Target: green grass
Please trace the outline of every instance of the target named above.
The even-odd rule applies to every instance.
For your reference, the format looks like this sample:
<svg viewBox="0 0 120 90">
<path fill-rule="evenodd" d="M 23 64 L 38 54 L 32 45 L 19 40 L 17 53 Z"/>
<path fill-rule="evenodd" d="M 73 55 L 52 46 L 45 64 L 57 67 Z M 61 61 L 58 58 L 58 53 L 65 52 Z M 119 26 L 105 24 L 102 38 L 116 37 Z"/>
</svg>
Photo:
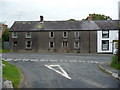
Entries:
<svg viewBox="0 0 120 90">
<path fill-rule="evenodd" d="M 0 49 L 1 54 L 2 53 L 6 53 L 11 51 L 7 49 L 6 49 Z"/>
<path fill-rule="evenodd" d="M 2 63 L 6 66 L 3 66 L 3 78 L 7 80 L 10 80 L 12 83 L 14 88 L 18 88 L 20 84 L 22 79 L 22 75 L 18 68 L 16 66 L 9 63 L 5 61 L 2 61 Z"/>
<path fill-rule="evenodd" d="M 120 63 L 118 61 L 118 56 L 116 55 L 112 57 L 112 62 L 111 60 L 110 66 L 116 69 L 120 70 Z"/>
</svg>

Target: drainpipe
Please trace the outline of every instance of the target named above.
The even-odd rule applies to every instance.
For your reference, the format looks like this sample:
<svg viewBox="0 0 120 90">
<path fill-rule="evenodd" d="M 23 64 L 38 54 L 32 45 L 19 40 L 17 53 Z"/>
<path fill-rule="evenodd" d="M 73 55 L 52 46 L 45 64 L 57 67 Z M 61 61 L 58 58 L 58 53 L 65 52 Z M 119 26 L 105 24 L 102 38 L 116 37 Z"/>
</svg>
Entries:
<svg viewBox="0 0 120 90">
<path fill-rule="evenodd" d="M 89 31 L 89 54 L 90 52 L 90 29 Z"/>
</svg>

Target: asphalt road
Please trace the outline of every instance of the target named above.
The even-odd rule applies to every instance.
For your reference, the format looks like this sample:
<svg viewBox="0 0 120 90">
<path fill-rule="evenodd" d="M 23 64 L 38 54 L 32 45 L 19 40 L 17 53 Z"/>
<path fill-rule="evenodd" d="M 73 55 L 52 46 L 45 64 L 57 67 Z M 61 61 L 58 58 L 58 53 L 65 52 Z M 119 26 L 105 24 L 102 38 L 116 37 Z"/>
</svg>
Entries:
<svg viewBox="0 0 120 90">
<path fill-rule="evenodd" d="M 115 79 L 112 77 L 100 71 L 98 67 L 98 63 L 103 63 L 110 62 L 112 55 L 105 54 L 98 54 L 100 55 L 94 54 L 52 54 L 44 54 L 34 53 L 24 54 L 20 53 L 18 54 L 13 53 L 9 54 L 3 54 L 3 58 L 14 64 L 21 69 L 21 70 L 24 75 L 24 80 L 21 86 L 21 88 L 118 88 L 118 85 L 120 85 L 120 82 Z"/>
</svg>

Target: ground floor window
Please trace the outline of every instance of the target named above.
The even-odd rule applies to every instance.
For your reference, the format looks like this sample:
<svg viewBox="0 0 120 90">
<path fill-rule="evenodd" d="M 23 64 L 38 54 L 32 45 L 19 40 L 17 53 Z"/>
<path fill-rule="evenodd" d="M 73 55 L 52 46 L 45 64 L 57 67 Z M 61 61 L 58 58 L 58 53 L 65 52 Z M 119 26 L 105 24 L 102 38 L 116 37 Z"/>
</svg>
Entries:
<svg viewBox="0 0 120 90">
<path fill-rule="evenodd" d="M 54 48 L 54 42 L 49 42 L 49 48 Z"/>
<path fill-rule="evenodd" d="M 109 50 L 109 40 L 102 40 L 102 50 Z"/>
<path fill-rule="evenodd" d="M 26 40 L 26 49 L 32 49 L 32 41 L 28 40 L 27 42 Z"/>
<path fill-rule="evenodd" d="M 74 42 L 74 48 L 79 48 L 79 42 Z"/>
<path fill-rule="evenodd" d="M 14 41 L 14 46 L 18 45 L 18 42 L 16 41 Z"/>
<path fill-rule="evenodd" d="M 68 47 L 68 41 L 63 41 L 62 46 L 63 47 L 65 48 Z"/>
</svg>

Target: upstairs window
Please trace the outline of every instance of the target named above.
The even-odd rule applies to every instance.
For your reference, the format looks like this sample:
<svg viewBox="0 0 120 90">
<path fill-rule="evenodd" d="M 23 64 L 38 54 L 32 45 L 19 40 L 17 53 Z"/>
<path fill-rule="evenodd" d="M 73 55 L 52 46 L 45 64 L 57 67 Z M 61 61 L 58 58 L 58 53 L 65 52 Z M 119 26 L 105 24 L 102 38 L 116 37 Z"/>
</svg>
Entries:
<svg viewBox="0 0 120 90">
<path fill-rule="evenodd" d="M 18 33 L 16 32 L 12 32 L 12 38 L 18 38 Z"/>
<path fill-rule="evenodd" d="M 54 42 L 49 42 L 49 48 L 54 48 Z"/>
<path fill-rule="evenodd" d="M 54 32 L 49 32 L 49 36 L 50 38 L 54 38 Z"/>
<path fill-rule="evenodd" d="M 79 32 L 74 32 L 74 37 L 77 38 L 79 37 Z"/>
<path fill-rule="evenodd" d="M 63 38 L 67 38 L 68 36 L 68 32 L 63 32 Z"/>
<path fill-rule="evenodd" d="M 26 38 L 31 38 L 32 35 L 31 32 L 26 32 Z"/>
<path fill-rule="evenodd" d="M 74 42 L 74 48 L 79 48 L 79 42 Z"/>
<path fill-rule="evenodd" d="M 109 38 L 109 31 L 107 30 L 104 31 L 103 29 L 102 34 L 102 38 Z"/>
</svg>

